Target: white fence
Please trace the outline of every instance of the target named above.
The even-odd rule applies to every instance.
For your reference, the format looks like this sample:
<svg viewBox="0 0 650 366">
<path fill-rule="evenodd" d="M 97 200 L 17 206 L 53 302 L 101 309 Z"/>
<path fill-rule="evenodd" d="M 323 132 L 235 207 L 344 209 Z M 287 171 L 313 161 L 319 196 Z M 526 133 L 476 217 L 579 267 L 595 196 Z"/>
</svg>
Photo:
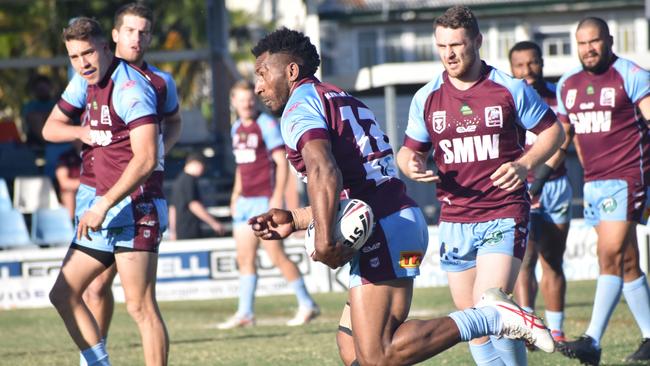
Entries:
<svg viewBox="0 0 650 366">
<path fill-rule="evenodd" d="M 231 237 L 170 242 L 162 242 L 158 267 L 157 297 L 162 301 L 228 298 L 237 296 L 238 276 L 236 266 L 234 241 Z M 58 248 L 0 252 L 0 309 L 5 309 L 49 306 L 48 293 L 58 272 L 67 248 Z M 573 220 L 568 239 L 564 268 L 568 280 L 595 279 L 599 273 L 596 255 L 596 236 L 594 230 L 584 225 L 583 220 Z M 345 291 L 347 287 L 348 266 L 332 271 L 322 264 L 311 261 L 304 252 L 301 239 L 289 239 L 285 244 L 288 255 L 299 267 L 311 292 Z M 446 274 L 439 268 L 438 228 L 431 225 L 429 249 L 421 264 L 421 274 L 416 281 L 416 287 L 446 286 Z M 258 295 L 287 294 L 291 292 L 278 270 L 273 268 L 265 252 L 261 249 L 258 255 Z M 648 273 L 648 248 L 650 244 L 650 229 L 639 225 L 637 231 L 640 249 L 642 268 Z M 121 302 L 124 298 L 118 279 L 114 286 L 115 300 Z"/>
</svg>

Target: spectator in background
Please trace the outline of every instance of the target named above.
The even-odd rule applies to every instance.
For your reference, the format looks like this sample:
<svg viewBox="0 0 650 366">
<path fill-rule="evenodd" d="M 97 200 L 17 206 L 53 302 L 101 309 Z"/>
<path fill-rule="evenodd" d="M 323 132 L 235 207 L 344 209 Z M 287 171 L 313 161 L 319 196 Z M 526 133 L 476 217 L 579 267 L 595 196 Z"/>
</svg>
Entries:
<svg viewBox="0 0 650 366">
<path fill-rule="evenodd" d="M 75 208 L 75 197 L 80 184 L 81 166 L 82 160 L 80 154 L 81 146 L 81 142 L 77 140 L 73 142 L 73 147 L 65 152 L 59 157 L 56 168 L 55 173 L 60 193 L 60 200 L 62 204 L 69 212 L 71 220 L 74 220 Z"/>
<path fill-rule="evenodd" d="M 200 222 L 202 221 L 209 225 L 216 234 L 223 235 L 224 231 L 222 224 L 210 215 L 200 200 L 198 182 L 198 178 L 204 173 L 205 165 L 202 155 L 198 153 L 190 153 L 186 159 L 184 169 L 174 181 L 170 201 L 169 213 L 170 229 L 170 239 L 173 240 L 201 238 Z"/>
<path fill-rule="evenodd" d="M 53 98 L 53 86 L 49 77 L 41 74 L 37 74 L 29 81 L 29 88 L 34 98 L 27 102 L 22 109 L 23 123 L 23 130 L 26 136 L 26 141 L 37 157 L 46 159 L 43 173 L 53 179 L 55 179 L 55 171 L 60 155 L 72 147 L 69 143 L 53 143 L 45 141 L 42 134 L 42 130 L 49 115 L 56 103 L 56 99 Z"/>
</svg>

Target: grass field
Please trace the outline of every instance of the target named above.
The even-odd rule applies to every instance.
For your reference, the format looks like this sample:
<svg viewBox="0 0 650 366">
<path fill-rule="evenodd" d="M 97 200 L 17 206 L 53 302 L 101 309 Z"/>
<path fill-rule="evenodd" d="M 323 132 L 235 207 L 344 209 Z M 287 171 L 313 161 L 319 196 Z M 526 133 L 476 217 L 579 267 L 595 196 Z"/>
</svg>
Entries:
<svg viewBox="0 0 650 366">
<path fill-rule="evenodd" d="M 308 326 L 291 328 L 282 325 L 293 315 L 295 304 L 293 296 L 258 297 L 256 304 L 258 325 L 253 328 L 224 331 L 216 330 L 215 324 L 231 314 L 236 306 L 236 299 L 186 302 L 163 302 L 161 308 L 171 337 L 170 365 L 340 365 L 334 338 L 345 294 L 319 294 L 315 296 L 323 312 L 322 316 Z M 53 308 L 44 309 L 0 311 L 0 365 L 14 366 L 23 365 L 78 365 L 78 353 Z M 616 310 L 603 340 L 604 347 L 602 365 L 628 365 L 621 360 L 635 350 L 640 340 L 640 333 L 625 303 L 620 303 Z M 143 363 L 138 333 L 122 304 L 118 304 L 109 337 L 108 349 L 113 365 L 139 365 Z M 586 329 L 590 315 L 595 281 L 569 282 L 567 298 L 567 319 L 565 327 L 569 336 L 577 336 Z M 448 288 L 416 289 L 411 317 L 422 318 L 445 315 L 452 309 Z M 460 344 L 421 365 L 473 365 L 466 344 Z M 557 353 L 549 355 L 538 351 L 529 355 L 529 365 L 577 365 L 576 360 L 569 360 Z"/>
</svg>

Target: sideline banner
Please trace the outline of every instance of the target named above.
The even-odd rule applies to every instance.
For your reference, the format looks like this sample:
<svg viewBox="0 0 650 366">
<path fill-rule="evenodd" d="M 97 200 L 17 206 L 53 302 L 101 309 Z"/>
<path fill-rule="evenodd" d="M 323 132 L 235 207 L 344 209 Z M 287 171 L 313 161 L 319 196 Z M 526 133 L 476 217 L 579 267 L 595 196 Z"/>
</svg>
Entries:
<svg viewBox="0 0 650 366">
<path fill-rule="evenodd" d="M 165 241 L 161 245 L 158 269 L 157 298 L 162 301 L 228 298 L 237 296 L 238 284 L 235 244 L 233 238 L 215 238 L 181 241 Z M 0 251 L 0 309 L 5 309 L 50 306 L 48 295 L 67 249 L 63 248 Z M 585 225 L 582 220 L 572 220 L 566 250 L 564 268 L 567 280 L 595 279 L 598 275 L 598 264 L 596 256 L 596 235 L 594 230 Z M 333 271 L 324 265 L 310 260 L 304 250 L 301 238 L 291 238 L 285 241 L 286 252 L 303 274 L 306 285 L 311 292 L 346 291 L 348 282 L 348 265 Z M 414 281 L 417 287 L 447 286 L 446 274 L 440 269 L 438 231 L 437 226 L 429 226 L 430 239 L 428 251 L 421 263 L 421 275 Z M 272 264 L 264 250 L 260 249 L 257 256 L 258 280 L 257 294 L 261 296 L 293 293 L 281 274 Z M 642 268 L 648 273 L 648 248 L 650 244 L 650 230 L 645 226 L 638 225 L 637 230 Z M 116 301 L 123 302 L 125 298 L 117 277 L 113 288 Z"/>
</svg>

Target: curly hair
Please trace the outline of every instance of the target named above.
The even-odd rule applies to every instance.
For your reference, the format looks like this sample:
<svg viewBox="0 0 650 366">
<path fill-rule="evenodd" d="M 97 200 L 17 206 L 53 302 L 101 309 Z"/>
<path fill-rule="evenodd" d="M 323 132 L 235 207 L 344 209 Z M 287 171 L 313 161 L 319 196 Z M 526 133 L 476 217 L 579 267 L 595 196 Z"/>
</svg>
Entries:
<svg viewBox="0 0 650 366">
<path fill-rule="evenodd" d="M 309 38 L 300 32 L 282 27 L 269 34 L 259 41 L 255 47 L 253 47 L 251 51 L 256 58 L 266 52 L 270 54 L 283 53 L 293 57 L 300 67 L 300 72 L 302 77 L 314 75 L 320 64 L 320 58 L 315 46 L 311 43 Z"/>
<path fill-rule="evenodd" d="M 467 31 L 467 33 L 471 38 L 475 38 L 480 32 L 477 20 L 472 11 L 467 6 L 455 5 L 446 10 L 444 14 L 437 18 L 434 23 L 434 27 L 440 26 L 446 28 L 456 29 L 463 28 Z"/>
<path fill-rule="evenodd" d="M 68 26 L 63 29 L 62 36 L 64 43 L 71 40 L 88 41 L 92 39 L 100 40 L 104 40 L 105 38 L 102 28 L 98 21 L 94 19 L 86 17 L 77 17 L 70 20 Z"/>
</svg>

